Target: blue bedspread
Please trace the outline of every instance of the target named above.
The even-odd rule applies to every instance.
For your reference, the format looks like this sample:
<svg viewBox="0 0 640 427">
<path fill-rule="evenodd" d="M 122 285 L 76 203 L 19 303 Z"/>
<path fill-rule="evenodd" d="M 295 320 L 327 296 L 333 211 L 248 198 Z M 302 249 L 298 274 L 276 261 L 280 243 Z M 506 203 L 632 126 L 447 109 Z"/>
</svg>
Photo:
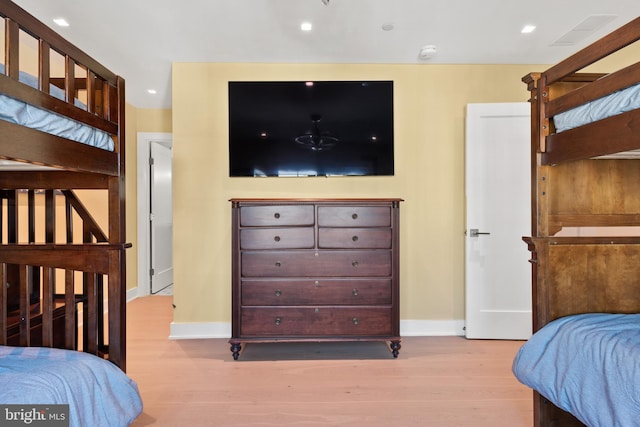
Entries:
<svg viewBox="0 0 640 427">
<path fill-rule="evenodd" d="M 0 119 L 82 143 L 113 152 L 115 144 L 112 137 L 107 133 L 79 122 L 17 100 L 0 93 Z M 19 75 L 19 81 L 37 89 L 37 78 L 21 71 Z M 64 100 L 64 92 L 58 87 L 51 85 L 50 90 L 51 95 Z M 76 99 L 74 104 L 86 110 L 85 106 Z M 0 72 L 4 74 L 4 65 L 0 63 Z"/>
<path fill-rule="evenodd" d="M 0 346 L 0 404 L 69 404 L 70 426 L 85 427 L 107 427 L 128 426 L 142 412 L 142 402 L 135 382 L 129 378 L 114 364 L 91 354 L 68 350 L 34 347 L 14 347 Z"/>
<path fill-rule="evenodd" d="M 567 130 L 635 109 L 640 108 L 640 83 L 623 90 L 615 92 L 611 94 L 554 116 L 554 124 L 557 132 L 561 132 Z"/>
<path fill-rule="evenodd" d="M 614 314 L 590 313 L 558 319 L 548 324 L 535 334 L 520 349 L 513 363 L 513 371 L 518 380 L 537 391 L 561 409 L 570 412 L 589 427 L 621 427 L 640 426 L 640 314 Z"/>
</svg>

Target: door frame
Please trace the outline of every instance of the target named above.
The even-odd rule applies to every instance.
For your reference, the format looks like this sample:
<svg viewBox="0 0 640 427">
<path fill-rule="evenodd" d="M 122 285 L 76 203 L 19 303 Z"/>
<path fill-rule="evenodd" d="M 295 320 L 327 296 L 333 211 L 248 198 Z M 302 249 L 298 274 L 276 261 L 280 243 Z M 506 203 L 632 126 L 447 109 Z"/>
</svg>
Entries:
<svg viewBox="0 0 640 427">
<path fill-rule="evenodd" d="M 173 137 L 172 133 L 142 132 L 138 132 L 137 137 L 137 248 L 138 260 L 137 264 L 138 272 L 138 297 L 150 295 L 150 278 L 149 274 L 151 266 L 150 245 L 150 227 L 148 227 L 150 210 L 150 177 L 149 164 L 150 146 L 151 142 L 158 142 L 172 149 Z"/>
</svg>

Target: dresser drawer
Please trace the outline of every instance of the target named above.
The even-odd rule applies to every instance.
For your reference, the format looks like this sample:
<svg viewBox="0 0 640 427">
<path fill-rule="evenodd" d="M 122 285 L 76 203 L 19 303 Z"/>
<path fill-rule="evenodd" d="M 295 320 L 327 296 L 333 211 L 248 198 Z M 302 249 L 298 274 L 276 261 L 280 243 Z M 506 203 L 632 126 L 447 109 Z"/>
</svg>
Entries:
<svg viewBox="0 0 640 427">
<path fill-rule="evenodd" d="M 346 249 L 367 248 L 376 248 L 387 249 L 391 248 L 391 228 L 320 228 L 318 231 L 318 244 L 320 248 L 342 248 Z"/>
<path fill-rule="evenodd" d="M 288 277 L 303 276 L 320 277 L 343 276 L 347 277 L 368 276 L 386 277 L 391 275 L 391 251 L 385 250 L 363 250 L 361 251 L 268 251 L 260 252 L 246 251 L 241 253 L 241 273 L 243 277 Z"/>
<path fill-rule="evenodd" d="M 311 226 L 315 223 L 314 206 L 310 205 L 270 205 L 266 206 L 244 206 L 240 208 L 240 225 L 244 227 L 249 226 L 302 226 L 306 225 Z"/>
<path fill-rule="evenodd" d="M 386 307 L 245 307 L 242 311 L 240 332 L 242 337 L 269 336 L 289 337 L 294 336 L 313 336 L 317 337 L 328 336 L 387 336 L 392 334 L 392 320 L 391 309 Z"/>
<path fill-rule="evenodd" d="M 290 228 L 246 228 L 240 230 L 240 249 L 297 249 L 314 248 L 315 244 L 314 228 L 310 227 L 294 227 Z"/>
<path fill-rule="evenodd" d="M 386 206 L 318 206 L 318 225 L 332 227 L 390 227 L 391 223 L 391 208 Z"/>
<path fill-rule="evenodd" d="M 243 280 L 241 284 L 242 306 L 298 305 L 362 305 L 391 304 L 391 279 L 352 279 L 348 280 L 332 279 L 322 279 L 288 280 Z"/>
</svg>

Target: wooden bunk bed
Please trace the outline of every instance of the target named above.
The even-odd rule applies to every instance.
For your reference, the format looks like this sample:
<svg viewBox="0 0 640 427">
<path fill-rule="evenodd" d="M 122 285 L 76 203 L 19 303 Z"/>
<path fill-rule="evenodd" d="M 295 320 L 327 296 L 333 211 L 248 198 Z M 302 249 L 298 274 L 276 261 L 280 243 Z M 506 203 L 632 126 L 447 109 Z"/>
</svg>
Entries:
<svg viewBox="0 0 640 427">
<path fill-rule="evenodd" d="M 46 399 L 63 396 L 63 390 L 77 390 L 78 396 L 65 398 L 80 403 L 79 394 L 95 393 L 82 409 L 71 405 L 71 425 L 127 425 L 142 411 L 136 384 L 126 376 L 126 294 L 125 251 L 130 245 L 125 242 L 125 116 L 124 79 L 116 75 L 9 0 L 0 0 L 0 21 L 4 36 L 0 40 L 4 55 L 0 62 L 0 273 L 4 285 L 0 289 L 0 397 L 2 403 L 37 403 L 29 399 L 44 397 L 46 404 L 65 403 Z M 52 390 L 27 384 L 22 392 L 16 386 L 29 376 L 30 367 L 62 373 L 61 359 L 69 359 L 69 386 L 52 385 Z M 100 421 L 100 410 L 107 408 L 112 397 L 117 397 L 114 412 Z M 88 368 L 89 376 L 82 379 L 73 378 L 86 365 L 96 363 Z M 100 387 L 110 387 L 112 396 L 97 394 Z M 109 380 L 95 379 L 108 371 Z"/>
<path fill-rule="evenodd" d="M 533 310 L 534 337 L 525 344 L 514 362 L 514 372 L 521 381 L 534 389 L 534 426 L 635 425 L 640 416 L 640 408 L 626 406 L 622 415 L 612 402 L 625 401 L 640 394 L 640 385 L 625 390 L 625 398 L 609 394 L 606 385 L 598 385 L 599 390 L 585 391 L 585 384 L 598 375 L 610 375 L 603 361 L 590 361 L 587 369 L 581 369 L 575 358 L 582 351 L 616 356 L 621 347 L 629 350 L 636 370 L 640 372 L 640 345 L 632 349 L 617 342 L 618 349 L 611 351 L 607 348 L 593 349 L 589 345 L 599 346 L 610 338 L 598 336 L 606 327 L 595 325 L 578 350 L 571 349 L 566 341 L 560 344 L 543 341 L 543 334 L 558 337 L 564 324 L 605 313 L 606 318 L 599 318 L 595 323 L 613 318 L 628 321 L 625 333 L 640 337 L 640 300 L 640 221 L 640 139 L 640 108 L 633 93 L 622 102 L 618 97 L 637 91 L 640 80 L 640 61 L 605 74 L 584 72 L 585 67 L 607 58 L 640 39 L 640 17 L 541 73 L 531 73 L 523 78 L 530 92 L 532 125 L 531 134 L 532 236 L 524 238 L 532 254 Z M 567 117 L 578 113 L 580 109 L 588 110 L 592 118 L 566 125 Z M 568 382 L 581 383 L 583 388 L 573 402 L 567 395 Z M 564 356 L 569 358 L 575 369 L 566 371 L 556 361 Z M 615 422 L 598 421 L 610 407 Z M 542 364 L 543 357 L 551 357 L 554 344 L 558 353 L 550 364 Z M 583 406 L 590 404 L 602 414 L 592 416 Z M 624 424 L 623 416 L 635 416 L 635 422 Z M 624 107 L 617 111 L 606 109 L 617 104 Z M 629 376 L 639 385 L 638 376 Z"/>
</svg>

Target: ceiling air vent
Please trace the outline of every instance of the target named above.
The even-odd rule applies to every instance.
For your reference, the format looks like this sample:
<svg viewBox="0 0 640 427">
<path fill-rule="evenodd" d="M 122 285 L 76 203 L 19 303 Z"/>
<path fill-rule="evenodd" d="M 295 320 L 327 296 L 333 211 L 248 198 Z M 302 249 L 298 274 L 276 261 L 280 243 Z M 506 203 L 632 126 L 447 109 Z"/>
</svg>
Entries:
<svg viewBox="0 0 640 427">
<path fill-rule="evenodd" d="M 615 19 L 618 15 L 591 15 L 567 33 L 552 43 L 552 46 L 570 46 L 580 42 L 591 35 L 598 30 Z"/>
</svg>

